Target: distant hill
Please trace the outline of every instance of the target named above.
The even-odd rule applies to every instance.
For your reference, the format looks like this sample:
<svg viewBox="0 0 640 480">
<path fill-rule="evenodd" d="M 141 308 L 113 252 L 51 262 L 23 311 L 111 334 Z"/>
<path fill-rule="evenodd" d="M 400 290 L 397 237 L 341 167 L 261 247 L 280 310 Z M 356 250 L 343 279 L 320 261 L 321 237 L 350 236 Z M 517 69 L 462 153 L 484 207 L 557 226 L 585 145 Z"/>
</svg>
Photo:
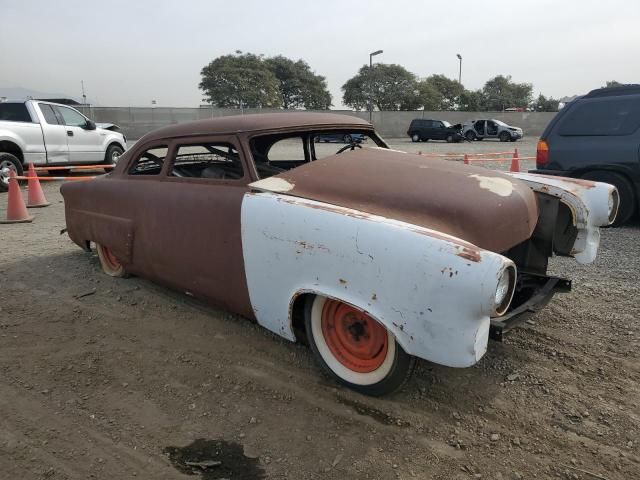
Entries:
<svg viewBox="0 0 640 480">
<path fill-rule="evenodd" d="M 14 99 L 18 100 L 28 98 L 26 97 L 39 98 L 72 98 L 75 100 L 79 100 L 72 96 L 62 93 L 37 91 L 25 88 L 15 87 L 8 88 L 0 87 L 0 97 L 5 97 L 8 99 Z"/>
</svg>

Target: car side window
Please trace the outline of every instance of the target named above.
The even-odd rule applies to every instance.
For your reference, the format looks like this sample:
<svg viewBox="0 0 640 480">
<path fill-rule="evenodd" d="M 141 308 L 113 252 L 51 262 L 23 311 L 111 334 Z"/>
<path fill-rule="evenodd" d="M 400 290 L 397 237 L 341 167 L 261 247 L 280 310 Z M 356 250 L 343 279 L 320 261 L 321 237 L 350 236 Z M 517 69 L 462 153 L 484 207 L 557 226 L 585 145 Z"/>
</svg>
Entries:
<svg viewBox="0 0 640 480">
<path fill-rule="evenodd" d="M 617 136 L 633 134 L 640 126 L 640 98 L 625 98 L 621 99 L 600 99 L 580 102 L 571 108 L 563 119 L 559 129 L 559 134 L 563 136 Z"/>
<path fill-rule="evenodd" d="M 433 124 L 433 128 L 439 129 L 444 127 L 443 126 L 442 122 L 436 121 L 434 121 Z"/>
<path fill-rule="evenodd" d="M 229 143 L 219 142 L 205 143 L 179 146 L 172 166 L 170 175 L 174 177 L 187 178 L 233 180 L 238 180 L 244 178 L 244 171 L 241 159 L 235 146 Z"/>
<path fill-rule="evenodd" d="M 40 109 L 44 117 L 47 124 L 54 125 L 58 125 L 59 123 L 58 119 L 51 105 L 45 104 L 39 104 Z"/>
<path fill-rule="evenodd" d="M 72 109 L 67 107 L 57 106 L 55 108 L 61 115 L 66 126 L 74 126 L 81 127 L 85 126 L 87 121 L 86 118 L 79 113 Z"/>
<path fill-rule="evenodd" d="M 146 150 L 139 155 L 133 163 L 129 170 L 129 174 L 138 176 L 143 175 L 158 175 L 161 173 L 164 162 L 168 152 L 168 146 L 156 146 Z"/>
</svg>

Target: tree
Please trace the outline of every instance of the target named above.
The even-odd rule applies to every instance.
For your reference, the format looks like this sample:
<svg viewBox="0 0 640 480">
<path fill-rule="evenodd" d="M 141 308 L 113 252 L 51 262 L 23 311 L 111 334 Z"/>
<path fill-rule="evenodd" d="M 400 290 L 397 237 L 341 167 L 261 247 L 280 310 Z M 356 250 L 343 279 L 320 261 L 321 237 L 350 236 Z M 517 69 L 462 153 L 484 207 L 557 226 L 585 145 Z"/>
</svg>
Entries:
<svg viewBox="0 0 640 480">
<path fill-rule="evenodd" d="M 520 107 L 525 108 L 531 103 L 532 97 L 532 85 L 528 83 L 523 83 L 519 84 L 512 81 L 511 76 L 498 75 L 485 83 L 483 90 L 483 94 L 487 110 L 500 111 L 510 107 Z"/>
<path fill-rule="evenodd" d="M 312 72 L 309 65 L 302 60 L 294 61 L 280 55 L 265 60 L 266 66 L 278 80 L 282 106 L 286 109 L 295 108 L 318 109 L 328 109 L 332 104 L 332 99 L 327 87 L 325 78 Z"/>
<path fill-rule="evenodd" d="M 433 111 L 440 110 L 443 100 L 443 96 L 441 93 L 432 83 L 422 79 L 418 84 L 418 94 L 420 106 L 427 111 Z"/>
<path fill-rule="evenodd" d="M 465 89 L 460 97 L 459 106 L 459 110 L 464 111 L 480 111 L 485 110 L 485 100 L 483 92 L 480 90 L 471 91 Z"/>
<path fill-rule="evenodd" d="M 357 110 L 367 109 L 370 103 L 380 110 L 416 109 L 420 103 L 418 85 L 415 75 L 399 65 L 378 63 L 371 68 L 367 65 L 360 68 L 359 72 L 342 86 L 343 93 L 343 103 Z"/>
<path fill-rule="evenodd" d="M 261 57 L 250 53 L 244 54 L 240 51 L 236 51 L 236 55 L 226 55 L 218 57 L 202 69 L 201 73 L 202 79 L 199 85 L 206 95 L 206 101 L 219 107 L 246 108 L 279 107 L 281 103 L 281 98 L 278 87 L 279 83 L 276 77 L 267 67 Z"/>
<path fill-rule="evenodd" d="M 439 93 L 441 98 L 438 110 L 453 110 L 458 103 L 463 92 L 464 92 L 464 88 L 458 81 L 450 79 L 444 75 L 439 74 L 435 74 L 426 78 L 425 82 L 433 87 Z"/>
<path fill-rule="evenodd" d="M 558 111 L 559 104 L 559 100 L 551 98 L 546 98 L 544 95 L 540 94 L 538 98 L 534 102 L 532 106 L 535 111 L 552 112 Z"/>
<path fill-rule="evenodd" d="M 611 81 L 606 81 L 606 83 L 605 88 L 609 88 L 622 86 L 623 84 L 617 81 L 613 80 Z"/>
</svg>

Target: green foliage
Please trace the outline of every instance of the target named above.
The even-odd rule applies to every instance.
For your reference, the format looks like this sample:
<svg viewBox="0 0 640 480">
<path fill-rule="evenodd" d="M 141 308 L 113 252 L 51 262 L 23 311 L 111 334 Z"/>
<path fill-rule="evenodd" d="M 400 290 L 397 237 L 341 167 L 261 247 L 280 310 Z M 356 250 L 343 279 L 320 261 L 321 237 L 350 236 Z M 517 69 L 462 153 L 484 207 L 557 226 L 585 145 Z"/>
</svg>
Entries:
<svg viewBox="0 0 640 480">
<path fill-rule="evenodd" d="M 307 63 L 301 60 L 295 62 L 282 56 L 265 59 L 258 55 L 236 51 L 235 55 L 219 56 L 201 70 L 202 79 L 199 85 L 206 95 L 205 101 L 219 107 L 242 108 L 262 108 L 273 107 L 319 109 L 328 109 L 331 105 L 331 97 L 324 77 L 314 74 Z"/>
<path fill-rule="evenodd" d="M 613 80 L 609 81 L 606 81 L 606 83 L 605 88 L 609 88 L 622 86 L 623 84 L 617 81 Z"/>
<path fill-rule="evenodd" d="M 486 82 L 483 88 L 483 93 L 486 109 L 494 111 L 500 111 L 510 107 L 520 107 L 525 108 L 531 103 L 533 86 L 528 83 L 523 83 L 519 84 L 512 81 L 510 76 L 499 75 Z"/>
<path fill-rule="evenodd" d="M 419 98 L 420 106 L 427 111 L 433 111 L 440 110 L 443 102 L 443 96 L 439 90 L 430 82 L 423 80 L 418 83 Z"/>
<path fill-rule="evenodd" d="M 458 81 L 450 79 L 444 75 L 439 74 L 435 74 L 426 78 L 423 82 L 432 86 L 434 90 L 438 92 L 440 96 L 440 104 L 438 110 L 454 110 L 460 100 L 460 96 L 464 93 L 464 88 Z"/>
<path fill-rule="evenodd" d="M 350 79 L 342 86 L 343 93 L 343 103 L 357 110 L 367 109 L 370 103 L 380 110 L 391 110 L 414 109 L 420 106 L 418 84 L 416 76 L 403 67 L 395 64 L 384 64 L 378 63 L 371 68 L 367 65 L 363 66 L 355 76 Z"/>
<path fill-rule="evenodd" d="M 540 94 L 538 98 L 534 102 L 532 106 L 535 111 L 552 112 L 558 111 L 559 104 L 559 100 L 551 98 L 546 98 L 544 95 Z"/>
<path fill-rule="evenodd" d="M 281 103 L 281 98 L 278 87 L 279 83 L 276 77 L 267 67 L 261 57 L 250 53 L 243 54 L 238 50 L 235 55 L 226 55 L 218 57 L 202 69 L 201 73 L 202 79 L 199 85 L 206 95 L 205 101 L 219 107 L 246 108 L 279 107 Z"/>
<path fill-rule="evenodd" d="M 485 110 L 485 100 L 483 92 L 481 90 L 477 90 L 473 91 L 465 89 L 460 98 L 459 106 L 459 110 L 464 111 L 481 111 Z"/>
<path fill-rule="evenodd" d="M 294 61 L 280 55 L 265 60 L 266 67 L 273 73 L 278 80 L 282 106 L 286 109 L 294 108 L 319 109 L 328 109 L 332 104 L 332 99 L 327 87 L 325 77 L 314 74 L 307 63 L 302 60 Z"/>
</svg>

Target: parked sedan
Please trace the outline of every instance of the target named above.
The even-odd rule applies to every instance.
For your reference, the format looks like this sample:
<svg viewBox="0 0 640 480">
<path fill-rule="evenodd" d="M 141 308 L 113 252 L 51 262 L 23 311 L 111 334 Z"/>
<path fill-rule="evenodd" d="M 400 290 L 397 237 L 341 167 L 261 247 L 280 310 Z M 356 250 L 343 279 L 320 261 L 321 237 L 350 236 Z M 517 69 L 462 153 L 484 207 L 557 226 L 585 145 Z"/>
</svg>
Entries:
<svg viewBox="0 0 640 480">
<path fill-rule="evenodd" d="M 488 139 L 493 138 L 498 139 L 502 142 L 512 141 L 513 142 L 523 137 L 523 131 L 521 128 L 508 125 L 500 120 L 492 119 L 487 120 L 472 120 L 464 123 L 462 127 L 462 133 L 468 141 Z"/>
<path fill-rule="evenodd" d="M 398 388 L 410 374 L 416 357 L 453 367 L 474 365 L 486 353 L 489 337 L 498 338 L 549 301 L 555 292 L 569 290 L 570 281 L 547 275 L 547 259 L 555 253 L 587 264 L 595 259 L 600 227 L 611 223 L 618 207 L 614 188 L 606 184 L 540 176 L 525 173 L 511 174 L 390 150 L 369 123 L 357 118 L 331 114 L 292 113 L 234 116 L 173 125 L 146 135 L 121 157 L 113 172 L 91 181 L 63 184 L 67 230 L 71 240 L 87 251 L 95 244 L 104 273 L 118 277 L 136 274 L 244 316 L 290 341 L 307 340 L 320 365 L 340 382 L 364 394 L 380 395 Z M 337 148 L 334 154 L 318 159 L 314 137 L 338 131 L 363 134 L 373 148 L 351 143 Z"/>
</svg>

